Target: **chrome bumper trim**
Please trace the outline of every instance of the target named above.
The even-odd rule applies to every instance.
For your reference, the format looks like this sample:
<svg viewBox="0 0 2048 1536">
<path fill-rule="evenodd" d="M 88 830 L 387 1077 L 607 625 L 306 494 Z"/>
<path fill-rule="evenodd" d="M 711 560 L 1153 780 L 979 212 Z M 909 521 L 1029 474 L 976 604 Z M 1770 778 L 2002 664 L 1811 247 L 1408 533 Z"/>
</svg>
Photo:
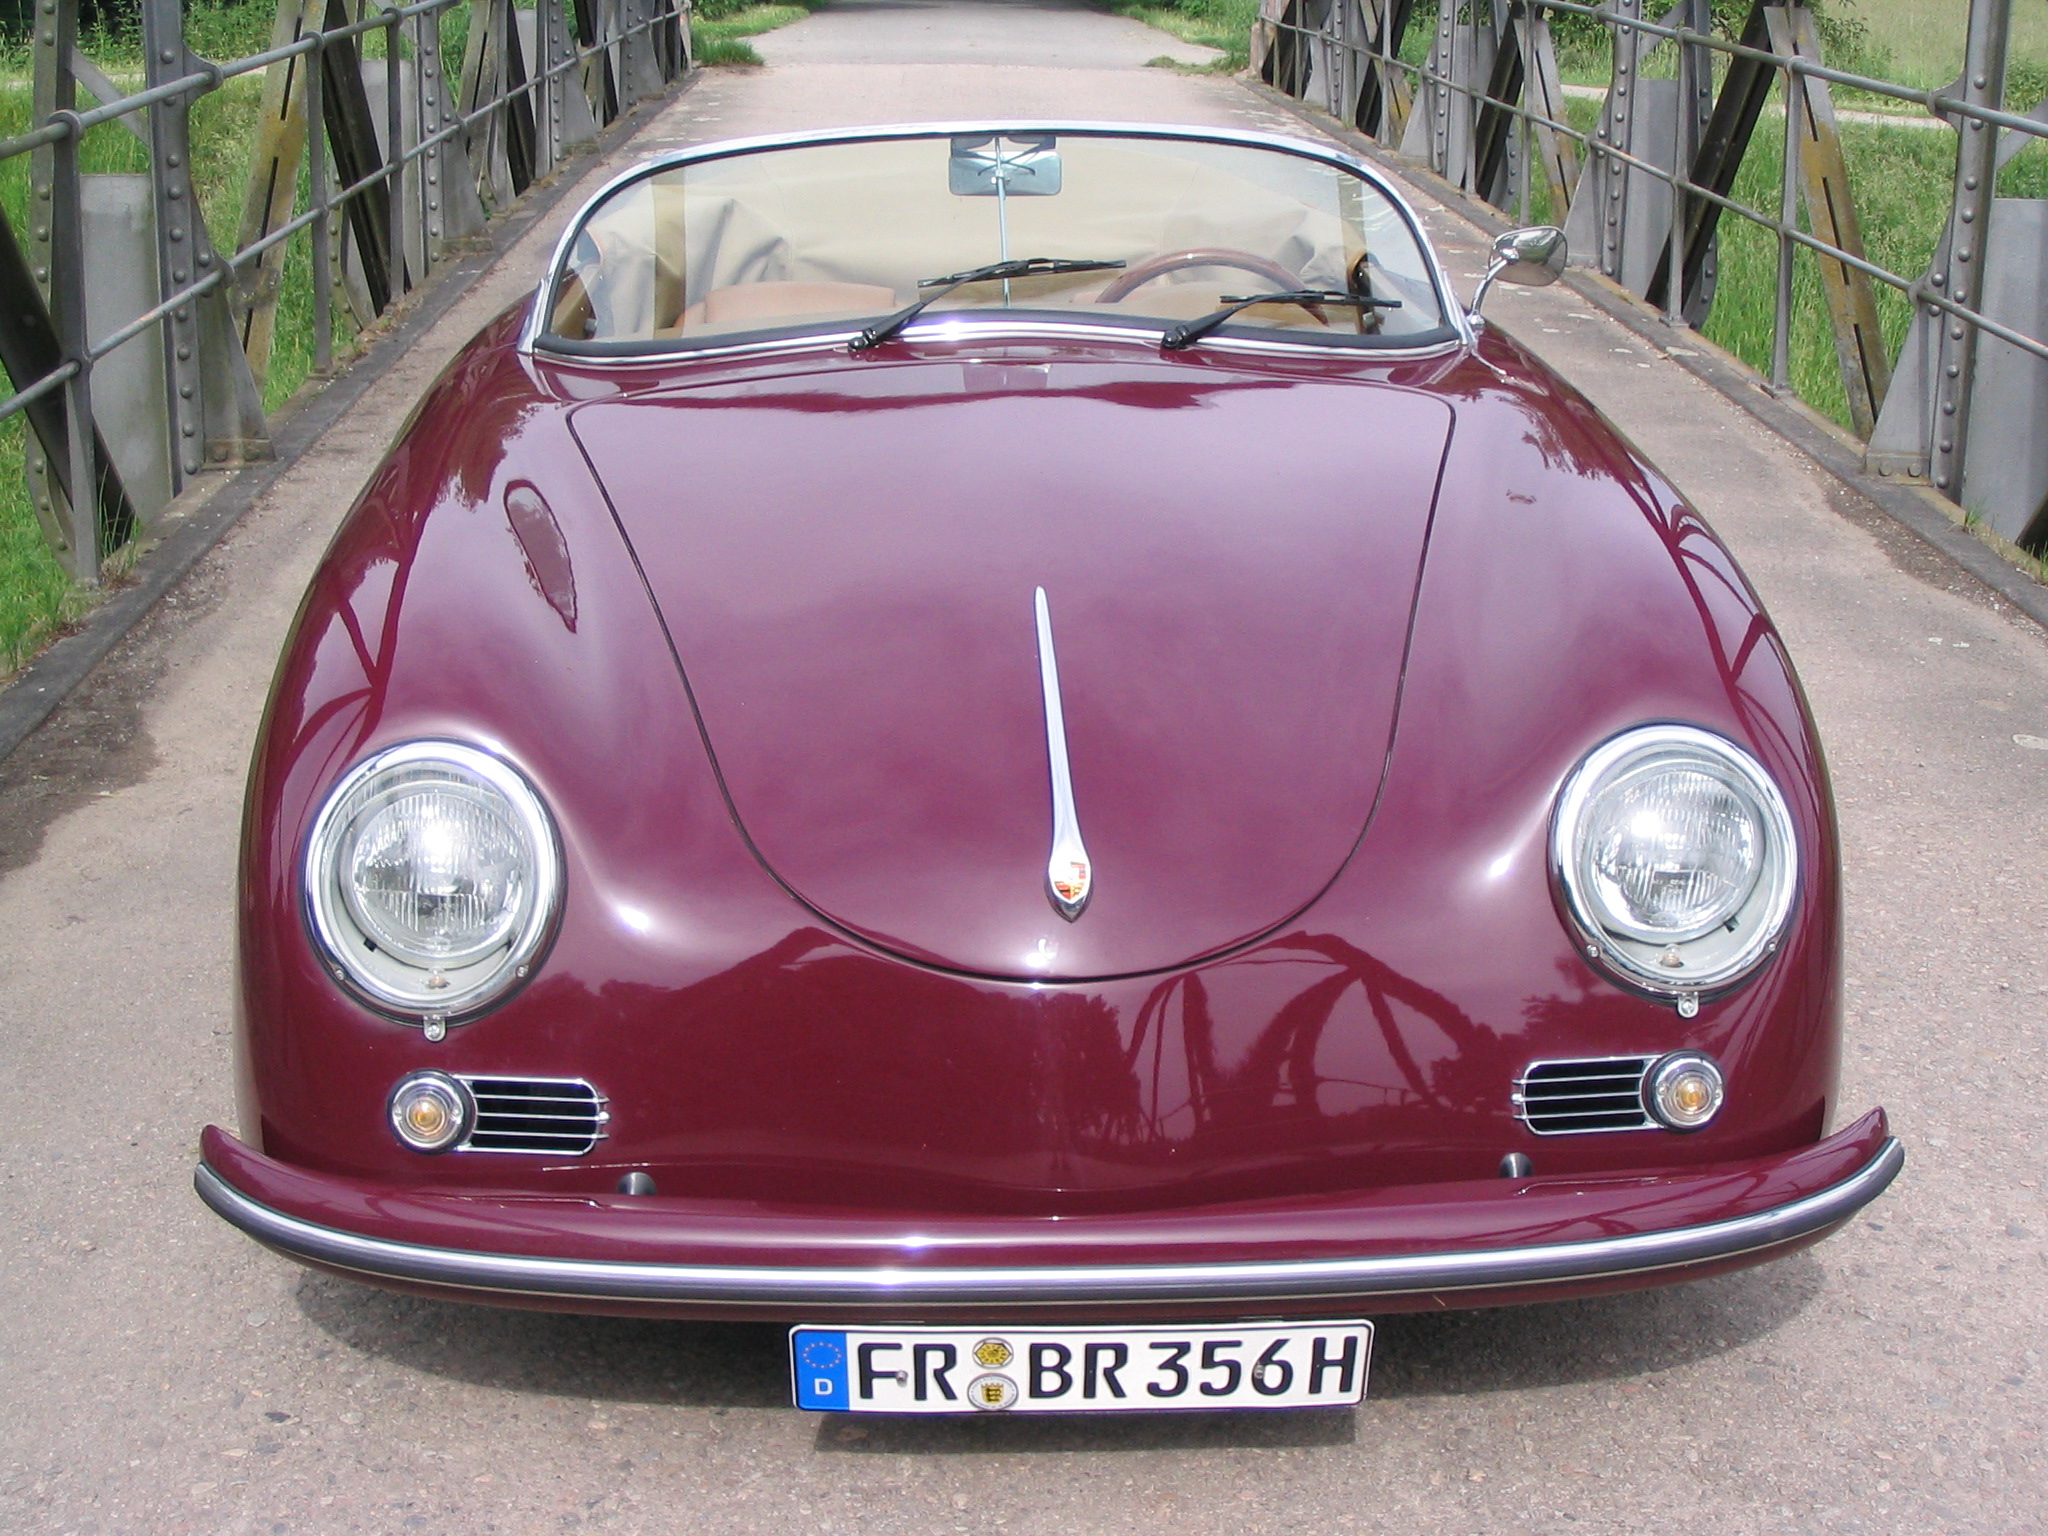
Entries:
<svg viewBox="0 0 2048 1536">
<path fill-rule="evenodd" d="M 262 1243 L 297 1258 L 378 1278 L 477 1292 L 594 1301 L 820 1307 L 1122 1304 L 1353 1298 L 1565 1284 L 1723 1261 L 1796 1241 L 1838 1225 L 1883 1191 L 1904 1166 L 1904 1149 L 1890 1137 L 1862 1169 L 1814 1195 L 1754 1215 L 1667 1231 L 1511 1249 L 1296 1261 L 1171 1265 L 918 1268 L 770 1267 L 679 1265 L 545 1258 L 432 1248 L 358 1235 L 306 1222 L 250 1200 L 202 1163 L 194 1176 L 197 1193 L 216 1213 Z"/>
</svg>

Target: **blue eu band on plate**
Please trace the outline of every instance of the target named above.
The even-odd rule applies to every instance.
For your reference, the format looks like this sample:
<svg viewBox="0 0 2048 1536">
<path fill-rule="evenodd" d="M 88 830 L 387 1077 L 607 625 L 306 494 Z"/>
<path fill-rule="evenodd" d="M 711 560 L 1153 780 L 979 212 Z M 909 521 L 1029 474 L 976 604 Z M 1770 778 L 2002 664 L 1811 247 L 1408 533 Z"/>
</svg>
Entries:
<svg viewBox="0 0 2048 1536">
<path fill-rule="evenodd" d="M 1144 1328 L 997 1329 L 882 1328 L 856 1331 L 799 1326 L 791 1331 L 792 1382 L 796 1406 L 817 1411 L 913 1413 L 1160 1411 L 1164 1410 L 1350 1406 L 1364 1399 L 1374 1325 L 1363 1321 Z"/>
</svg>

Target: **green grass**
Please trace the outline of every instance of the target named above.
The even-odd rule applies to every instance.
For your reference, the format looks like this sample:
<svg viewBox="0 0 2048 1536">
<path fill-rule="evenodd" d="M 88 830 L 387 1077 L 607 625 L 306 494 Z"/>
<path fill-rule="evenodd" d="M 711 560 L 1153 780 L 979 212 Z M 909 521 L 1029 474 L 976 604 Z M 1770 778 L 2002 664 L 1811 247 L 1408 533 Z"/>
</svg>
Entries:
<svg viewBox="0 0 2048 1536">
<path fill-rule="evenodd" d="M 1950 133 L 1845 121 L 1838 124 L 1868 259 L 1911 280 L 1926 270 L 1947 218 L 1955 161 L 1955 141 Z M 1776 234 L 1735 214 L 1724 214 L 1719 224 L 1718 277 L 1714 305 L 1701 333 L 1763 374 L 1771 368 L 1778 246 Z M 1788 361 L 1791 384 L 1801 399 L 1846 428 L 1851 422 L 1816 257 L 1802 248 L 1794 258 L 1794 299 Z M 1782 156 L 1782 105 L 1775 98 L 1762 119 L 1731 194 L 1737 201 L 1774 219 L 1778 205 Z M 2005 197 L 2048 197 L 2048 143 L 2025 149 L 2002 173 L 1998 191 Z M 1911 318 L 1911 305 L 1896 289 L 1877 283 L 1874 295 L 1890 356 L 1897 358 Z M 1601 104 L 1584 97 L 1567 100 L 1566 120 L 1589 133 L 1597 124 Z M 1530 199 L 1533 220 L 1552 218 L 1547 190 L 1539 179 Z"/>
<path fill-rule="evenodd" d="M 692 23 L 693 58 L 702 66 L 760 66 L 762 58 L 744 39 L 799 21 L 824 4 L 826 0 L 802 0 L 798 3 L 780 4 L 733 5 L 713 0 L 696 8 Z"/>
<path fill-rule="evenodd" d="M 1868 257 L 1888 270 L 1912 278 L 1926 270 L 1946 219 L 1954 167 L 1954 140 L 1949 134 L 1851 123 L 1840 129 Z M 1762 372 L 1770 367 L 1777 259 L 1776 235 L 1746 220 L 1724 217 L 1720 226 L 1719 288 L 1704 335 Z M 1795 256 L 1795 299 L 1790 351 L 1791 381 L 1800 398 L 1845 426 L 1849 419 L 1815 256 L 1802 250 Z M 1767 116 L 1738 177 L 1733 196 L 1750 207 L 1774 211 L 1778 200 L 1781 141 Z M 2001 194 L 2023 197 L 2048 197 L 2048 150 L 2037 148 L 2020 155 L 2000 178 Z M 1877 285 L 1876 299 L 1889 353 L 1897 357 L 1912 313 L 1906 298 L 1887 285 Z"/>
<path fill-rule="evenodd" d="M 1145 23 L 1187 42 L 1220 50 L 1224 58 L 1198 69 L 1210 72 L 1233 74 L 1247 68 L 1250 30 L 1258 10 L 1257 0 L 1180 0 L 1176 3 L 1158 4 L 1148 0 L 1108 0 L 1108 10 Z M 1162 58 L 1151 62 L 1176 69 L 1188 68 L 1170 59 Z"/>
<path fill-rule="evenodd" d="M 1840 130 L 1870 260 L 1911 279 L 1925 271 L 1946 217 L 1955 164 L 1952 134 L 1844 121 Z M 1950 83 L 1960 66 L 1968 0 L 1833 0 L 1825 9 L 1827 58 L 1921 89 Z M 1716 299 L 1703 334 L 1763 373 L 1771 366 L 1778 239 L 1769 231 L 1735 215 L 1722 218 Z M 1796 254 L 1790 378 L 1801 398 L 1845 426 L 1849 418 L 1816 260 L 1803 250 Z M 1108 0 L 1109 6 L 1186 40 L 1227 49 L 1241 68 L 1257 0 Z M 2048 93 L 2048 4 L 2015 7 L 2008 101 L 2029 107 Z M 1760 125 L 1734 189 L 1736 199 L 1774 218 L 1779 199 L 1782 110 L 1774 105 Z M 1603 33 L 1589 38 L 1560 29 L 1560 66 L 1567 79 L 1607 84 L 1612 53 Z M 2048 197 L 2048 142 L 2022 152 L 2001 176 L 1999 192 L 2012 197 Z M 1897 291 L 1880 284 L 1875 294 L 1888 345 L 1896 357 L 1910 319 L 1910 306 Z M 1425 56 L 1434 12 L 1417 11 L 1402 53 L 1413 62 Z M 1600 114 L 1597 100 L 1570 98 L 1565 113 L 1574 127 L 1590 133 Z M 1555 218 L 1547 189 L 1538 179 L 1529 201 L 1532 220 Z M 1668 73 L 1669 48 L 1644 59 L 1645 74 Z"/>
<path fill-rule="evenodd" d="M 23 424 L 17 417 L 0 423 L 0 681 L 92 608 L 98 597 L 73 586 L 44 541 L 23 474 Z M 234 249 L 261 103 L 262 76 L 239 77 L 194 103 L 191 122 L 193 185 L 217 249 Z M 274 413 L 305 384 L 314 366 L 314 297 L 310 234 L 302 232 L 287 243 L 271 355 L 262 393 L 266 411 Z M 186 15 L 186 40 L 204 57 L 228 62 L 267 49 L 276 8 L 263 0 L 245 4 L 192 4 Z M 25 131 L 32 125 L 31 63 L 24 40 L 0 40 L 0 138 Z M 141 143 L 117 123 L 95 128 L 80 145 L 81 168 L 88 172 L 144 173 L 148 159 Z M 98 34 L 83 38 L 81 48 L 125 89 L 141 89 L 142 67 L 139 39 Z M 0 163 L 0 206 L 24 242 L 29 232 L 29 161 L 18 157 Z M 468 5 L 459 3 L 441 16 L 445 73 L 456 78 L 467 35 Z M 337 286 L 332 307 L 332 332 L 337 360 L 345 360 L 356 344 L 357 324 Z M 134 559 L 132 548 L 109 561 L 102 574 L 112 586 Z M 370 33 L 363 40 L 365 57 L 382 58 L 386 50 L 383 33 Z M 297 211 L 303 211 L 311 193 L 302 168 Z"/>
<path fill-rule="evenodd" d="M 22 423 L 18 419 L 0 422 L 0 681 L 92 607 L 95 597 L 74 588 L 48 549 L 34 515 L 23 473 Z M 192 173 L 200 207 L 217 249 L 232 250 L 236 241 L 262 91 L 262 77 L 247 75 L 196 101 L 192 113 Z M 266 409 L 275 412 L 305 383 L 313 368 L 313 290 L 310 236 L 303 232 L 288 243 L 270 361 L 263 392 Z M 693 41 L 700 64 L 760 63 L 745 39 L 804 18 L 825 0 L 797 0 L 784 4 L 747 4 L 745 0 L 700 0 L 693 17 Z M 186 40 L 204 57 L 226 62 L 267 49 L 276 12 L 272 0 L 225 3 L 192 0 L 186 16 Z M 25 39 L 0 40 L 0 138 L 28 130 L 32 118 L 31 63 Z M 81 167 L 88 172 L 145 172 L 148 166 L 143 145 L 116 123 L 95 128 L 81 144 Z M 82 49 L 124 89 L 140 89 L 142 66 L 139 38 L 93 34 L 81 40 Z M 21 157 L 0 162 L 0 202 L 20 239 L 29 232 L 29 162 Z M 440 18 L 445 73 L 456 79 L 467 35 L 468 4 L 457 4 Z M 346 359 L 356 340 L 357 324 L 337 286 L 331 315 L 337 360 Z M 386 38 L 376 31 L 361 39 L 365 58 L 383 58 Z M 302 170 L 298 208 L 303 209 L 310 193 Z M 112 583 L 133 552 L 105 572 Z"/>
<path fill-rule="evenodd" d="M 11 673 L 91 606 L 91 596 L 74 590 L 41 536 L 24 475 L 20 421 L 0 423 L 0 679 Z M 216 248 L 232 250 L 241 212 L 262 88 L 260 75 L 237 78 L 194 104 L 191 122 L 193 184 Z M 275 411 L 303 384 L 313 368 L 313 289 L 309 237 L 303 233 L 288 244 L 273 354 L 264 390 L 265 409 Z M 87 172 L 142 173 L 148 168 L 143 145 L 117 123 L 92 129 L 80 146 L 81 167 Z M 0 161 L 0 203 L 20 240 L 30 231 L 28 157 Z M 25 132 L 32 124 L 32 95 L 27 82 L 0 78 L 0 137 Z M 139 69 L 139 56 L 103 46 L 95 57 L 116 77 Z M 335 304 L 336 351 L 345 356 L 356 327 L 344 303 Z M 258 51 L 267 44 L 268 18 L 256 37 L 226 35 L 223 40 L 240 51 Z M 204 24 L 193 31 L 212 41 Z M 224 23 L 212 31 L 230 34 Z"/>
<path fill-rule="evenodd" d="M 92 607 L 94 596 L 74 585 L 50 552 L 28 502 L 20 471 L 24 450 L 21 418 L 17 416 L 0 423 L 0 465 L 7 466 L 0 507 L 0 679 L 5 677 Z"/>
</svg>

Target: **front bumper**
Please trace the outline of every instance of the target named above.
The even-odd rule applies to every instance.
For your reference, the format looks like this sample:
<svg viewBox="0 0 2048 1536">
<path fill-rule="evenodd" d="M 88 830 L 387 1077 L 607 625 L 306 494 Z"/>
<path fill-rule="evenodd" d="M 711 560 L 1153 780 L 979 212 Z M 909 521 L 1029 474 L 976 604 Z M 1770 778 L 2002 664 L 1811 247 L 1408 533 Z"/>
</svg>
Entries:
<svg viewBox="0 0 2048 1536">
<path fill-rule="evenodd" d="M 313 1266 L 428 1295 L 552 1310 L 741 1318 L 920 1320 L 1035 1317 L 1311 1315 L 1495 1305 L 1670 1283 L 1761 1262 L 1821 1240 L 1887 1187 L 1905 1161 L 1880 1109 L 1830 1139 L 1779 1157 L 1662 1175 L 1438 1184 L 1318 1199 L 1150 1212 L 1135 1216 L 976 1218 L 826 1213 L 655 1198 L 505 1194 L 393 1188 L 316 1174 L 263 1157 L 216 1127 L 207 1127 L 195 1181 L 199 1195 L 217 1214 L 276 1251 Z"/>
</svg>

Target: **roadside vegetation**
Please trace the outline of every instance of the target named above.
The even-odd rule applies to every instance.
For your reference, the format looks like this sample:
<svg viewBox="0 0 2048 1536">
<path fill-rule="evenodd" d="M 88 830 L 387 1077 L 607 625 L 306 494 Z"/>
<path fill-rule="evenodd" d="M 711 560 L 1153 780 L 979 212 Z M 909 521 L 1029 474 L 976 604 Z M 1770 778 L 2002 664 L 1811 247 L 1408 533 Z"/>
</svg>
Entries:
<svg viewBox="0 0 2048 1536">
<path fill-rule="evenodd" d="M 1912 279 L 1926 270 L 1946 220 L 1955 162 L 1955 139 L 1950 131 L 1841 119 L 1840 130 L 1869 257 L 1889 270 Z M 1824 57 L 1829 65 L 1920 90 L 1948 87 L 1961 72 L 1968 0 L 1815 0 Z M 1716 302 L 1702 334 L 1763 373 L 1771 366 L 1778 241 L 1773 233 L 1736 215 L 1721 219 Z M 1810 252 L 1796 253 L 1790 378 L 1800 398 L 1842 425 L 1850 421 L 1819 273 Z M 1225 50 L 1224 68 L 1243 69 L 1258 0 L 1107 0 L 1111 8 L 1184 40 Z M 2008 109 L 2026 112 L 2048 97 L 2048 5 L 2015 3 L 2007 100 Z M 1610 80 L 1611 48 L 1607 29 L 1592 18 L 1569 16 L 1552 20 L 1561 76 L 1567 86 L 1606 88 Z M 1774 101 L 1759 127 L 1734 188 L 1735 199 L 1770 214 L 1778 207 L 1783 109 Z M 1999 193 L 2011 197 L 2048 198 L 2048 143 L 2024 149 L 2000 175 Z M 1924 108 L 1873 93 L 1835 88 L 1837 110 L 1925 118 Z M 1911 307 L 1898 291 L 1879 285 L 1876 299 L 1889 346 L 1895 357 L 1911 317 Z M 1428 52 L 1436 7 L 1419 3 L 1402 52 L 1407 61 L 1420 64 Z M 1590 133 L 1601 113 L 1599 99 L 1582 94 L 1568 98 L 1565 114 L 1574 127 Z M 1716 27 L 1733 36 L 1748 13 L 1748 0 L 1713 0 Z M 1670 74 L 1670 48 L 1646 53 L 1641 66 L 1645 75 Z M 1547 190 L 1538 185 L 1531 200 L 1531 219 L 1553 219 Z M 1645 8 L 1653 17 L 1667 7 L 1653 1 Z"/>
<path fill-rule="evenodd" d="M 23 424 L 15 417 L 0 423 L 0 682 L 91 609 L 98 597 L 74 586 L 47 547 L 21 469 L 24 451 Z M 261 100 L 262 76 L 233 79 L 195 104 L 191 118 L 193 183 L 216 247 L 230 250 L 235 242 Z M 263 392 L 267 411 L 276 412 L 304 385 L 313 368 L 313 288 L 309 240 L 303 233 L 288 246 L 273 348 Z M 698 0 L 692 27 L 693 52 L 702 64 L 759 64 L 759 57 L 744 39 L 806 17 L 825 0 L 753 5 L 743 0 Z M 187 41 L 202 57 L 225 62 L 267 49 L 276 12 L 274 0 L 188 0 Z M 32 62 L 25 34 L 0 35 L 0 138 L 22 133 L 32 126 Z M 149 166 L 142 142 L 119 123 L 96 127 L 81 144 L 81 166 L 87 172 L 144 174 Z M 140 90 L 143 64 L 138 32 L 93 28 L 81 37 L 81 49 L 124 90 Z M 0 205 L 19 240 L 31 230 L 28 157 L 0 161 Z M 461 3 L 442 16 L 441 37 L 447 74 L 456 79 L 467 36 L 469 6 Z M 337 288 L 332 320 L 337 361 L 345 361 L 358 344 L 358 322 Z M 133 550 L 112 557 L 105 572 L 109 585 L 118 585 Z M 365 57 L 383 58 L 384 36 L 372 32 L 362 40 Z M 301 205 L 308 194 L 302 171 Z"/>
<path fill-rule="evenodd" d="M 1869 254 L 1892 271 L 1914 276 L 1926 267 L 1946 212 L 1955 147 L 1950 133 L 1844 120 L 1842 134 Z M 0 422 L 0 680 L 76 620 L 93 600 L 73 587 L 46 547 L 21 474 L 22 428 L 18 418 Z M 1960 73 L 1967 0 L 1824 0 L 1823 45 L 1829 63 L 1920 90 L 1946 86 Z M 261 78 L 236 79 L 197 102 L 192 116 L 194 185 L 217 246 L 233 245 L 260 101 Z M 1717 299 L 1704 335 L 1761 371 L 1769 368 L 1776 265 L 1776 238 L 1744 219 L 1722 219 Z M 1801 251 L 1796 263 L 1792 380 L 1801 397 L 1839 422 L 1848 421 L 1823 297 L 1812 257 Z M 1223 53 L 1216 70 L 1242 70 L 1258 0 L 1105 0 L 1111 9 Z M 312 368 L 313 297 L 309 243 L 302 235 L 289 249 L 264 401 L 275 411 L 303 385 Z M 698 0 L 692 27 L 695 56 L 705 65 L 753 65 L 761 61 L 747 39 L 803 18 L 825 0 L 750 5 L 745 0 Z M 188 39 L 203 57 L 228 61 L 266 48 L 275 12 L 272 0 L 193 0 L 187 15 Z M 2023 112 L 2048 96 L 2048 6 L 2015 4 L 2008 105 Z M 1561 73 L 1570 85 L 1604 87 L 1609 77 L 1606 33 L 1588 18 L 1565 18 L 1556 24 Z M 27 130 L 31 119 L 31 65 L 24 37 L 0 38 L 0 138 Z M 1760 210 L 1776 208 L 1780 142 L 1766 117 L 1738 180 L 1735 196 Z M 80 158 L 87 171 L 143 173 L 147 164 L 141 143 L 120 124 L 105 124 L 86 136 Z M 125 89 L 139 88 L 142 63 L 137 35 L 96 30 L 83 38 L 83 49 Z M 2004 196 L 2048 197 L 2048 146 L 2035 145 L 2019 155 L 2000 178 Z M 27 157 L 0 162 L 0 206 L 20 238 L 30 230 Z M 1904 298 L 1880 286 L 1878 306 L 1895 353 L 1911 314 Z M 467 29 L 466 4 L 443 17 L 442 40 L 450 75 L 458 69 Z M 1914 107 L 1865 93 L 1836 90 L 1838 108 L 1912 116 Z M 338 300 L 332 316 L 337 355 L 344 359 L 356 343 L 356 317 Z M 1418 63 L 1428 48 L 1433 10 L 1418 12 L 1403 53 Z M 1574 126 L 1591 129 L 1599 102 L 1580 95 L 1567 104 Z M 1717 23 L 1738 27 L 1746 0 L 1715 0 Z M 1548 197 L 1537 191 L 1531 216 L 1548 217 Z M 383 37 L 370 34 L 364 52 L 381 58 Z M 1653 53 L 1645 71 L 1669 68 Z"/>
<path fill-rule="evenodd" d="M 746 39 L 798 21 L 825 4 L 827 0 L 798 0 L 794 3 L 749 4 L 744 0 L 700 0 L 693 8 L 692 34 L 694 59 L 701 66 L 759 66 L 763 61 Z"/>
<path fill-rule="evenodd" d="M 1209 68 L 1217 73 L 1237 73 L 1249 65 L 1248 45 L 1251 26 L 1258 13 L 1258 0 L 1162 0 L 1107 0 L 1110 11 L 1145 23 L 1187 42 L 1220 50 L 1224 56 Z M 1154 62 L 1180 69 L 1172 60 L 1163 58 Z"/>
</svg>

